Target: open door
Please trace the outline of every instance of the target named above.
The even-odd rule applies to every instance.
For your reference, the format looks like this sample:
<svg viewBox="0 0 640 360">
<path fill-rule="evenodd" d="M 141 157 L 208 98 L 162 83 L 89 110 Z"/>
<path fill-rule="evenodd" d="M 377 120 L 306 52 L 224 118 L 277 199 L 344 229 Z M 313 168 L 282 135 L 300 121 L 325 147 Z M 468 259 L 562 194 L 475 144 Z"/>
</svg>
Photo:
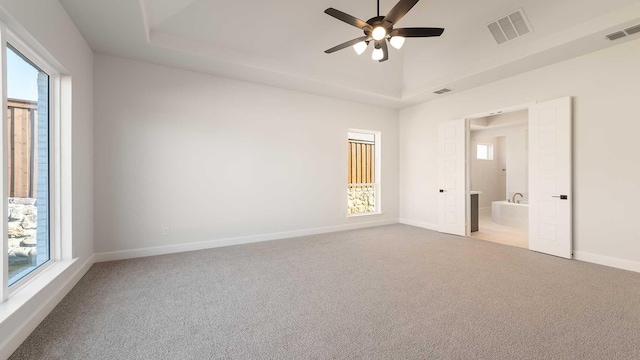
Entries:
<svg viewBox="0 0 640 360">
<path fill-rule="evenodd" d="M 572 134 L 571 130 L 572 126 L 571 97 L 531 105 L 529 113 L 529 181 L 530 193 L 529 216 L 529 249 L 536 251 L 566 258 L 572 258 Z"/>
<path fill-rule="evenodd" d="M 466 236 L 466 201 L 467 199 L 465 185 L 466 169 L 466 119 L 439 123 L 439 231 L 462 236 Z"/>
</svg>

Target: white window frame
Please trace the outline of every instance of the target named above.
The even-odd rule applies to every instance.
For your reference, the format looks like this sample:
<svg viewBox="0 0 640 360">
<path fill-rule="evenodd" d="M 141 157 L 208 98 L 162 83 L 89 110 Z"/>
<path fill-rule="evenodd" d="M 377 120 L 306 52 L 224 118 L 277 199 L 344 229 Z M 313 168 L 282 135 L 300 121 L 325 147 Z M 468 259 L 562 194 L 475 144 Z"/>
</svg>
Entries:
<svg viewBox="0 0 640 360">
<path fill-rule="evenodd" d="M 23 30 L 16 25 L 17 30 L 24 36 L 19 36 L 4 23 L 0 21 L 0 59 L 1 79 L 0 94 L 2 101 L 1 109 L 2 123 L 0 131 L 0 153 L 2 165 L 2 177 L 0 182 L 2 189 L 2 208 L 0 212 L 2 219 L 2 255 L 0 261 L 2 277 L 0 291 L 0 302 L 4 302 L 26 288 L 42 275 L 46 273 L 58 263 L 72 258 L 72 240 L 70 234 L 70 203 L 71 197 L 70 166 L 71 154 L 70 150 L 71 118 L 71 77 L 62 75 L 61 67 L 48 52 Z M 8 193 L 6 183 L 8 175 L 8 156 L 6 148 L 7 110 L 7 88 L 6 79 L 7 75 L 6 62 L 7 42 L 35 65 L 49 75 L 49 253 L 49 260 L 19 280 L 9 287 L 8 282 Z M 63 130 L 68 145 L 61 142 Z M 63 217 L 63 203 L 66 209 Z M 60 164 L 67 164 L 64 169 Z"/>
<path fill-rule="evenodd" d="M 381 159 L 382 137 L 380 131 L 369 130 L 349 128 L 347 131 L 347 143 L 349 139 L 349 133 L 358 133 L 374 135 L 374 172 L 375 182 L 371 184 L 353 184 L 347 183 L 347 190 L 349 185 L 354 186 L 368 186 L 373 185 L 374 187 L 375 211 L 365 213 L 349 214 L 345 211 L 347 218 L 355 218 L 359 217 L 383 214 L 382 209 L 381 186 Z M 348 207 L 348 198 L 344 205 L 346 210 Z M 343 178 L 347 178 L 346 174 Z"/>
<path fill-rule="evenodd" d="M 476 145 L 476 159 L 479 160 L 484 160 L 489 161 L 494 160 L 494 144 L 491 143 L 479 142 Z M 487 148 L 487 158 L 480 158 L 478 155 L 478 147 L 481 146 L 486 146 Z"/>
</svg>

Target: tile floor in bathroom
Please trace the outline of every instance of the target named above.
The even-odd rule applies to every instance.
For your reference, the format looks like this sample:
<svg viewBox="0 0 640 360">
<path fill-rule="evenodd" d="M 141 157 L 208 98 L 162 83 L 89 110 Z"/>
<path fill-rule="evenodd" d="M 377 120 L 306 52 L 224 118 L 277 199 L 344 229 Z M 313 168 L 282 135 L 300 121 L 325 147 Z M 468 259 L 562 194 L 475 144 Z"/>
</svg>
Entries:
<svg viewBox="0 0 640 360">
<path fill-rule="evenodd" d="M 471 233 L 471 237 L 483 240 L 490 241 L 507 245 L 515 246 L 524 248 L 528 248 L 528 232 L 525 230 L 507 226 L 500 225 L 493 222 L 491 216 L 491 208 L 479 209 L 479 231 Z"/>
</svg>

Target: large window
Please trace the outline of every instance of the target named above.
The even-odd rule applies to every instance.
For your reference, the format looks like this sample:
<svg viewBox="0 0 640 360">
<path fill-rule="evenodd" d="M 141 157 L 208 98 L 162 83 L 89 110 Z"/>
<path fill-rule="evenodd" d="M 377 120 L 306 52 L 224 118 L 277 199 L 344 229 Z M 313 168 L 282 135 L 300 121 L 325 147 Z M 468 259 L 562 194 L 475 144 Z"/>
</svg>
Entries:
<svg viewBox="0 0 640 360">
<path fill-rule="evenodd" d="M 28 58 L 8 43 L 6 49 L 6 82 L 7 120 L 4 139 L 7 152 L 7 176 L 5 180 L 8 208 L 7 238 L 8 246 L 8 285 L 11 286 L 50 259 L 49 199 L 49 75 L 43 71 Z"/>
<path fill-rule="evenodd" d="M 348 193 L 347 210 L 349 215 L 367 214 L 380 213 L 380 188 L 379 184 L 380 152 L 380 133 L 378 132 L 359 130 L 352 130 L 348 132 Z"/>
</svg>

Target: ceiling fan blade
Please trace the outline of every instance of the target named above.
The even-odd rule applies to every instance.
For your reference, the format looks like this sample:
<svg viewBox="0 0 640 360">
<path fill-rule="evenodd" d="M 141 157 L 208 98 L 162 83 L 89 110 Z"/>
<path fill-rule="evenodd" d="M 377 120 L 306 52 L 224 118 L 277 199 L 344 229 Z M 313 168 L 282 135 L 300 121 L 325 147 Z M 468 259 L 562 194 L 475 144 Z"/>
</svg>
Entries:
<svg viewBox="0 0 640 360">
<path fill-rule="evenodd" d="M 337 51 L 354 45 L 360 42 L 365 41 L 367 40 L 367 36 L 363 36 L 346 42 L 336 46 L 327 50 L 325 50 L 325 53 L 329 54 Z"/>
<path fill-rule="evenodd" d="M 329 15 L 335 18 L 353 26 L 360 28 L 360 29 L 371 28 L 371 26 L 362 20 L 345 13 L 333 8 L 327 8 L 324 12 Z"/>
<path fill-rule="evenodd" d="M 388 60 L 388 48 L 387 43 L 385 39 L 384 39 L 380 41 L 380 46 L 383 52 L 383 58 L 379 60 L 379 62 L 383 62 L 387 60 Z"/>
<path fill-rule="evenodd" d="M 407 13 L 419 0 L 400 0 L 389 12 L 385 17 L 384 20 L 389 22 L 393 24 L 397 23 L 402 17 L 404 17 Z"/>
<path fill-rule="evenodd" d="M 391 31 L 390 36 L 414 37 L 435 37 L 440 36 L 444 32 L 444 28 L 398 28 L 400 29 L 395 29 Z"/>
</svg>

